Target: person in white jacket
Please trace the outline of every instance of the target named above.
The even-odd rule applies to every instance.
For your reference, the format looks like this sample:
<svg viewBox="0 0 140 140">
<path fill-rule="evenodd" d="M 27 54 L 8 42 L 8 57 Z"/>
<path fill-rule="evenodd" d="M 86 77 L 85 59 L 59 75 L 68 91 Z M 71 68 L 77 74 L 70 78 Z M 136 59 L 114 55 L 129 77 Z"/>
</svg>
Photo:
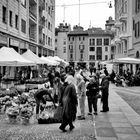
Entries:
<svg viewBox="0 0 140 140">
<path fill-rule="evenodd" d="M 79 116 L 78 117 L 79 120 L 84 120 L 85 118 L 85 106 L 86 92 L 85 82 L 83 78 L 79 73 L 78 75 L 77 73 L 76 78 L 77 91 L 79 102 L 81 115 Z"/>
</svg>

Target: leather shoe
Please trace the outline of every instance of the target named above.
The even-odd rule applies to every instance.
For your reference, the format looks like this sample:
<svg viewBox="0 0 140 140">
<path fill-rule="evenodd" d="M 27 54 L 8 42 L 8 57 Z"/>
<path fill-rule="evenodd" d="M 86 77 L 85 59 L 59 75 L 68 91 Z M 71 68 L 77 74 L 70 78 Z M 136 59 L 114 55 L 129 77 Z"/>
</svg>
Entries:
<svg viewBox="0 0 140 140">
<path fill-rule="evenodd" d="M 68 129 L 71 131 L 76 127 L 72 126 Z"/>
<path fill-rule="evenodd" d="M 66 130 L 60 126 L 59 129 L 63 132 L 67 132 L 67 130 Z"/>
</svg>

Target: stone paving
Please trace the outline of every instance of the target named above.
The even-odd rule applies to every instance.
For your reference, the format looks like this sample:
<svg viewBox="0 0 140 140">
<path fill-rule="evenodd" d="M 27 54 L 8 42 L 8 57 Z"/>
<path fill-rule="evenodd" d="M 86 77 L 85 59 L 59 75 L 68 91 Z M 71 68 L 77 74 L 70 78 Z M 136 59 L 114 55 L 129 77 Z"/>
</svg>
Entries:
<svg viewBox="0 0 140 140">
<path fill-rule="evenodd" d="M 101 106 L 100 99 L 98 102 L 98 112 L 99 110 L 98 116 L 86 116 L 86 120 L 77 120 L 74 122 L 75 128 L 72 132 L 68 131 L 67 133 L 63 133 L 58 129 L 60 125 L 59 123 L 57 124 L 40 124 L 40 125 L 35 121 L 31 121 L 31 124 L 26 126 L 19 124 L 12 124 L 8 123 L 6 116 L 2 115 L 0 115 L 0 140 L 96 140 L 94 139 L 101 140 L 140 140 L 140 116 L 123 100 L 120 96 L 115 93 L 114 85 L 110 85 L 110 90 L 109 101 L 110 111 L 106 113 L 104 113 L 100 112 Z M 86 114 L 88 110 L 87 107 L 87 101 L 86 103 Z M 79 115 L 79 108 L 78 111 L 77 115 Z"/>
</svg>

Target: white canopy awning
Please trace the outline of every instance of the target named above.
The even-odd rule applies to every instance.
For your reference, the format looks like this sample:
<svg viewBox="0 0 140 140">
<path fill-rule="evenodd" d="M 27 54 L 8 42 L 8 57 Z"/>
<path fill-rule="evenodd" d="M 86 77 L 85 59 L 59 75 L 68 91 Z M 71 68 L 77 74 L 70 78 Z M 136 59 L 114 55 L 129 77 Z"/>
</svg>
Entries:
<svg viewBox="0 0 140 140">
<path fill-rule="evenodd" d="M 40 57 L 39 57 L 30 50 L 29 49 L 24 53 L 22 55 L 24 58 L 34 62 L 34 63 L 39 64 L 44 64 L 45 62 L 45 61 L 40 59 Z"/>
<path fill-rule="evenodd" d="M 26 59 L 23 57 L 12 48 L 4 47 L 3 46 L 0 50 L 0 66 L 31 66 L 36 64 L 32 61 L 30 61 Z"/>
<path fill-rule="evenodd" d="M 126 58 L 122 58 L 114 59 L 113 61 L 114 63 L 118 63 L 131 64 L 140 64 L 140 59 L 128 57 L 124 57 Z"/>
<path fill-rule="evenodd" d="M 40 59 L 46 62 L 47 65 L 56 66 L 60 64 L 60 63 L 54 60 L 47 57 L 41 56 L 41 58 Z"/>
</svg>

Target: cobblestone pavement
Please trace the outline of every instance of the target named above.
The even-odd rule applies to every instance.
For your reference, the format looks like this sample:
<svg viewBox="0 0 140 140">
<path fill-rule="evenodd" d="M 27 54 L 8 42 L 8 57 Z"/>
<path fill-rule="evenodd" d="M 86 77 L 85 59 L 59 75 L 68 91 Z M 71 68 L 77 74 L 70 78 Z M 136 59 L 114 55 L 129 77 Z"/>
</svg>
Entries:
<svg viewBox="0 0 140 140">
<path fill-rule="evenodd" d="M 70 132 L 69 129 L 69 127 L 65 128 L 69 131 L 63 134 L 59 129 L 60 123 L 52 124 L 38 124 L 37 120 L 33 118 L 36 118 L 34 117 L 32 118 L 29 125 L 23 125 L 19 123 L 15 124 L 11 124 L 8 119 L 6 115 L 0 115 L 0 140 L 94 140 L 95 138 L 95 134 L 94 123 L 95 125 L 94 118 L 91 116 L 86 116 L 86 120 L 77 120 L 74 122 L 75 128 L 74 130 Z M 87 110 L 87 101 L 86 103 L 86 112 Z M 77 115 L 79 115 L 79 108 L 78 111 Z"/>
<path fill-rule="evenodd" d="M 63 133 L 58 129 L 60 125 L 59 123 L 55 124 L 38 124 L 33 117 L 31 120 L 30 124 L 28 125 L 14 124 L 10 124 L 7 119 L 6 115 L 0 115 L 0 140 L 96 140 L 94 139 L 101 140 L 140 140 L 140 121 L 139 116 L 120 96 L 116 94 L 114 90 L 114 86 L 110 86 L 109 104 L 110 110 L 109 112 L 105 113 L 100 112 L 101 107 L 100 100 L 98 102 L 98 116 L 86 116 L 86 120 L 77 120 L 74 122 L 75 128 L 72 132 L 69 131 L 65 133 Z M 87 107 L 87 101 L 86 103 L 86 115 L 88 110 Z M 77 115 L 79 115 L 79 108 L 78 111 Z M 70 127 L 65 128 L 68 130 L 69 128 Z"/>
<path fill-rule="evenodd" d="M 86 120 L 76 120 L 74 124 L 75 126 L 74 132 L 73 130 L 72 132 L 68 131 L 67 133 L 63 133 L 58 129 L 60 125 L 59 123 L 57 124 L 39 124 L 36 122 L 35 122 L 32 124 L 27 125 L 15 124 L 10 124 L 5 116 L 1 116 L 0 129 L 0 140 L 94 140 L 94 129 L 93 120 L 92 122 L 91 118 L 87 117 Z M 68 127 L 67 130 L 69 129 Z"/>
</svg>

